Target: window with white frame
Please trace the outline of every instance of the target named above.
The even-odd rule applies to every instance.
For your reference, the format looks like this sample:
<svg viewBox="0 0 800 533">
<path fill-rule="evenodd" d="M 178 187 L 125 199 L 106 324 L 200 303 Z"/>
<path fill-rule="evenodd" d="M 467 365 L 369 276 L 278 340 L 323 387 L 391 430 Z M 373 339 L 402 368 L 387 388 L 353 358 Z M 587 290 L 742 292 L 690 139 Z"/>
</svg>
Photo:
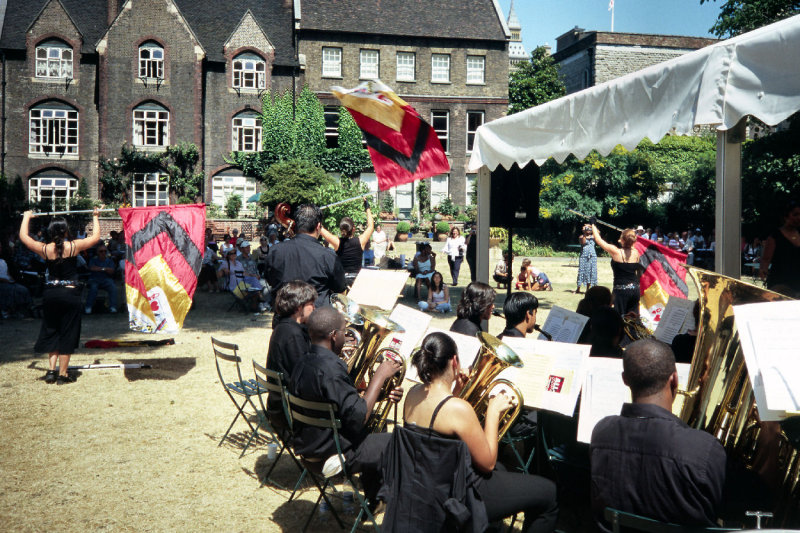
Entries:
<svg viewBox="0 0 800 533">
<path fill-rule="evenodd" d="M 79 184 L 78 180 L 65 172 L 54 170 L 48 170 L 37 174 L 29 179 L 29 193 L 28 197 L 30 202 L 42 202 L 50 206 L 52 210 L 59 208 L 69 209 L 70 200 L 77 194 Z"/>
<path fill-rule="evenodd" d="M 253 112 L 245 112 L 237 115 L 233 118 L 232 125 L 232 150 L 242 152 L 257 152 L 261 151 L 262 120 L 260 116 Z"/>
<path fill-rule="evenodd" d="M 397 52 L 396 61 L 397 68 L 396 77 L 397 81 L 415 81 L 415 53 L 411 52 Z"/>
<path fill-rule="evenodd" d="M 432 61 L 431 59 L 432 70 L 431 81 L 434 82 L 450 82 L 450 54 L 432 54 Z"/>
<path fill-rule="evenodd" d="M 431 111 L 431 124 L 439 139 L 445 152 L 449 152 L 449 111 Z"/>
<path fill-rule="evenodd" d="M 256 179 L 252 177 L 246 177 L 233 172 L 215 175 L 212 179 L 212 203 L 223 208 L 229 197 L 233 195 L 239 195 L 244 203 L 252 196 L 256 193 Z"/>
<path fill-rule="evenodd" d="M 485 56 L 467 56 L 467 71 L 466 84 L 483 84 L 485 80 Z"/>
<path fill-rule="evenodd" d="M 78 154 L 78 111 L 64 104 L 54 103 L 48 103 L 32 108 L 29 112 L 29 154 L 62 156 Z"/>
<path fill-rule="evenodd" d="M 322 47 L 322 77 L 342 77 L 342 49 L 335 47 Z"/>
<path fill-rule="evenodd" d="M 325 130 L 326 148 L 338 148 L 338 135 L 339 113 L 339 107 L 335 106 L 325 106 L 324 110 Z"/>
<path fill-rule="evenodd" d="M 409 216 L 413 208 L 414 202 L 414 183 L 410 182 L 402 185 L 397 186 L 392 189 L 394 198 L 394 203 L 399 212 L 407 216 Z"/>
<path fill-rule="evenodd" d="M 374 210 L 379 211 L 379 208 L 377 207 L 378 203 L 378 181 L 377 177 L 375 173 L 366 173 L 362 172 L 359 178 L 360 182 L 366 185 L 369 192 L 372 193 L 371 200 Z"/>
<path fill-rule="evenodd" d="M 375 50 L 360 50 L 360 79 L 377 79 L 379 76 L 379 51 Z"/>
<path fill-rule="evenodd" d="M 139 78 L 145 78 L 164 79 L 164 49 L 158 44 L 154 42 L 145 42 L 139 48 Z"/>
<path fill-rule="evenodd" d="M 473 148 L 476 131 L 484 122 L 484 111 L 467 111 L 467 139 L 466 148 L 467 152 L 471 152 Z"/>
<path fill-rule="evenodd" d="M 473 199 L 473 192 L 475 188 L 477 180 L 477 174 L 466 174 L 465 201 L 465 205 L 469 206 L 471 205 L 475 205 L 476 202 Z"/>
<path fill-rule="evenodd" d="M 161 106 L 153 103 L 150 103 L 139 106 L 133 110 L 133 143 L 136 146 L 147 147 L 166 147 L 169 143 L 169 111 Z"/>
<path fill-rule="evenodd" d="M 437 207 L 444 199 L 448 197 L 449 191 L 449 175 L 443 173 L 443 175 L 432 176 L 430 183 L 430 201 L 431 207 Z"/>
<path fill-rule="evenodd" d="M 169 205 L 169 188 L 168 175 L 157 172 L 155 173 L 134 173 L 132 184 L 132 207 L 150 206 Z"/>
<path fill-rule="evenodd" d="M 235 88 L 254 89 L 264 89 L 266 86 L 266 63 L 262 57 L 252 53 L 244 53 L 234 57 L 233 64 L 232 86 Z"/>
<path fill-rule="evenodd" d="M 38 78 L 49 78 L 54 79 L 73 78 L 73 52 L 71 47 L 62 41 L 50 40 L 41 43 L 36 47 L 35 54 L 35 76 Z"/>
</svg>

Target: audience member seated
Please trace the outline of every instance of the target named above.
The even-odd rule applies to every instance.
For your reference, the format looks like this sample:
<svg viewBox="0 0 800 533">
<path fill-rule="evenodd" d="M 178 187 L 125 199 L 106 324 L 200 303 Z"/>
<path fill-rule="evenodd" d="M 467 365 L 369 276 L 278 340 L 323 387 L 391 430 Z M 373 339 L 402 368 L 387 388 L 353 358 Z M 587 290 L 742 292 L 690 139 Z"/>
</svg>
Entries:
<svg viewBox="0 0 800 533">
<path fill-rule="evenodd" d="M 576 312 L 590 319 L 596 310 L 602 307 L 611 307 L 613 299 L 611 290 L 603 286 L 593 286 L 587 290 L 583 298 L 577 305 Z M 591 344 L 590 336 L 591 328 L 591 319 L 586 324 L 578 341 L 579 344 Z"/>
<path fill-rule="evenodd" d="M 270 247 L 268 239 L 264 234 L 259 239 L 259 245 L 252 252 L 252 256 L 257 266 L 258 273 L 262 279 L 266 277 L 266 265 L 268 252 Z"/>
<path fill-rule="evenodd" d="M 676 335 L 673 339 L 671 346 L 677 363 L 691 363 L 698 335 L 698 331 L 700 308 L 700 302 L 696 299 L 693 309 L 694 327 L 685 333 Z"/>
<path fill-rule="evenodd" d="M 592 509 L 595 519 L 606 530 L 611 529 L 603 521 L 604 508 L 608 507 L 665 522 L 686 526 L 714 526 L 722 503 L 726 472 L 726 454 L 721 444 L 709 433 L 689 427 L 671 412 L 678 385 L 675 359 L 668 345 L 652 339 L 643 339 L 632 343 L 627 349 L 623 358 L 623 381 L 631 389 L 632 403 L 623 404 L 620 415 L 605 417 L 594 428 L 591 439 Z"/>
<path fill-rule="evenodd" d="M 0 242 L 0 310 L 3 318 L 16 317 L 23 317 L 29 315 L 32 300 L 30 292 L 28 288 L 16 282 L 10 271 L 9 264 L 3 257 L 8 255 L 4 253 L 2 242 Z"/>
<path fill-rule="evenodd" d="M 419 301 L 418 306 L 421 311 L 428 311 L 442 313 L 447 313 L 451 310 L 449 290 L 443 281 L 443 277 L 440 272 L 436 271 L 432 274 L 428 293 L 428 297 L 427 301 Z"/>
<path fill-rule="evenodd" d="M 111 259 L 113 259 L 119 271 L 124 273 L 127 245 L 126 245 L 124 232 L 117 232 L 114 231 L 110 232 L 111 238 L 108 245 L 108 253 Z"/>
<path fill-rule="evenodd" d="M 524 512 L 523 532 L 551 532 L 555 529 L 558 513 L 555 483 L 540 476 L 506 472 L 497 464 L 499 419 L 503 413 L 513 405 L 510 397 L 503 392 L 490 397 L 482 426 L 471 404 L 457 397 L 467 379 L 459 359 L 456 343 L 446 333 L 436 332 L 426 336 L 421 347 L 412 355 L 412 363 L 417 369 L 421 382 L 410 390 L 404 406 L 404 429 L 434 436 L 464 441 L 469 451 L 472 470 L 481 476 L 475 483 L 475 488 L 485 506 L 486 518 L 490 522 L 498 522 L 519 512 Z M 403 509 L 407 513 L 414 513 L 416 509 Z M 449 529 L 436 527 L 433 531 Z M 480 524 L 475 526 L 483 530 Z"/>
<path fill-rule="evenodd" d="M 206 245 L 202 262 L 201 270 L 198 276 L 198 286 L 202 287 L 204 284 L 209 292 L 218 292 L 217 271 L 219 264 L 219 258 L 216 252 L 211 248 L 209 239 L 210 235 L 208 231 L 206 234 Z"/>
<path fill-rule="evenodd" d="M 436 261 L 430 245 L 426 243 L 421 249 L 418 255 L 416 255 L 412 263 L 412 267 L 415 274 L 415 299 L 418 301 L 422 300 L 421 295 L 421 286 L 424 285 L 430 290 L 430 280 L 435 270 Z"/>
<path fill-rule="evenodd" d="M 512 276 L 510 271 L 513 259 L 510 253 L 507 251 L 503 253 L 503 258 L 496 264 L 493 275 L 494 281 L 498 284 L 498 288 L 503 288 L 500 286 L 506 286 L 510 284 Z"/>
<path fill-rule="evenodd" d="M 345 341 L 345 317 L 332 307 L 321 307 L 314 310 L 307 319 L 307 326 L 312 345 L 309 352 L 299 360 L 292 371 L 289 389 L 293 395 L 308 401 L 335 403 L 341 425 L 339 442 L 344 455 L 348 472 L 361 474 L 363 488 L 372 509 L 377 505 L 376 496 L 381 484 L 381 465 L 383 452 L 389 444 L 390 433 L 368 433 L 365 427 L 385 382 L 400 370 L 400 364 L 387 358 L 378 366 L 363 395 L 360 395 L 348 373 L 346 366 L 339 357 Z M 294 428 L 293 446 L 296 453 L 302 457 L 308 466 L 319 465 L 323 474 L 334 473 L 339 465 L 332 430 L 305 425 L 298 421 Z M 402 399 L 402 388 L 397 387 L 390 392 L 389 397 L 394 403 Z"/>
<path fill-rule="evenodd" d="M 213 237 L 213 232 L 212 228 L 205 228 L 205 239 L 207 247 L 211 248 L 215 253 L 219 253 L 219 248 Z"/>
<path fill-rule="evenodd" d="M 223 255 L 223 259 L 220 264 L 217 274 L 217 277 L 222 280 L 225 290 L 232 291 L 236 288 L 237 284 L 236 273 L 239 272 L 243 275 L 245 270 L 237 258 L 237 252 L 234 246 L 228 245 L 224 250 Z"/>
<path fill-rule="evenodd" d="M 101 244 L 96 248 L 96 255 L 90 259 L 88 268 L 90 272 L 88 284 L 88 292 L 85 304 L 85 314 L 91 314 L 97 295 L 99 289 L 104 290 L 107 294 L 110 312 L 117 313 L 117 290 L 114 281 L 114 274 L 116 270 L 114 260 L 108 256 L 108 250 L 105 245 Z"/>
<path fill-rule="evenodd" d="M 621 316 L 611 307 L 603 307 L 596 310 L 590 319 L 591 330 L 590 339 L 592 347 L 590 352 L 590 356 L 601 357 L 622 357 L 623 351 L 620 345 L 623 334 L 623 321 Z"/>
<path fill-rule="evenodd" d="M 494 309 L 495 291 L 488 285 L 481 282 L 475 281 L 468 284 L 462 295 L 462 298 L 457 307 L 457 318 L 450 327 L 450 331 L 467 335 L 473 337 L 482 331 L 482 321 L 489 320 Z"/>
</svg>

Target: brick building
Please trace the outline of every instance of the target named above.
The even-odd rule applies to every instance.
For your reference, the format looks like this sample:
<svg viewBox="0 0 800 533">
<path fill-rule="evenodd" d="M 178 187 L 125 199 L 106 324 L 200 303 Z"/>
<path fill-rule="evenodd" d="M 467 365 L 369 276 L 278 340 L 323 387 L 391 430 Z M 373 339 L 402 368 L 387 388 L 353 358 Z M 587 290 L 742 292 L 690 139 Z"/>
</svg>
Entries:
<svg viewBox="0 0 800 533">
<path fill-rule="evenodd" d="M 98 194 L 98 159 L 117 157 L 124 143 L 143 151 L 160 151 L 181 141 L 195 143 L 201 152 L 205 201 L 222 204 L 228 194 L 239 193 L 246 197 L 256 191 L 256 182 L 225 163 L 224 157 L 232 151 L 260 151 L 262 131 L 258 114 L 265 91 L 279 92 L 306 82 L 331 106 L 330 85 L 355 86 L 362 80 L 380 77 L 431 121 L 448 150 L 453 169 L 450 175 L 433 178 L 435 201 L 449 194 L 456 203 L 465 204 L 469 187 L 465 170 L 469 143 L 478 125 L 503 115 L 507 107 L 508 30 L 493 0 L 439 0 L 434 4 L 417 0 L 328 1 L 318 0 L 8 0 L 5 13 L 0 12 L 0 43 L 3 105 L 0 120 L 0 171 L 10 178 L 22 178 L 33 201 L 72 196 L 84 177 L 93 196 Z M 136 173 L 129 199 L 135 205 L 169 203 L 169 184 L 154 173 Z M 410 192 L 400 191 L 399 204 L 404 206 Z M 375 176 L 365 172 L 363 179 L 374 187 Z M 328 112 L 327 119 L 335 125 L 336 115 Z"/>
<path fill-rule="evenodd" d="M 662 35 L 590 31 L 576 27 L 557 38 L 557 48 L 552 58 L 559 64 L 568 94 L 590 87 L 658 63 L 674 58 L 717 42 L 717 39 L 708 38 Z"/>
</svg>

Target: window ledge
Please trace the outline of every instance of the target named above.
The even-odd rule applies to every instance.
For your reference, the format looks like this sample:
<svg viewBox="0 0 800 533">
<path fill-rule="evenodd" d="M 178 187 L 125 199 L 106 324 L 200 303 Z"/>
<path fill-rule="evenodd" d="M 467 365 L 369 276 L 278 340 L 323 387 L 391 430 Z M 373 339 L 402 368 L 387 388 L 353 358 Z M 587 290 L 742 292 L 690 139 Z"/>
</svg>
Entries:
<svg viewBox="0 0 800 533">
<path fill-rule="evenodd" d="M 140 145 L 133 144 L 134 149 L 144 152 L 165 152 L 169 145 L 160 146 Z"/>
<path fill-rule="evenodd" d="M 450 81 L 435 81 L 431 80 L 431 84 L 451 85 L 452 85 L 452 82 Z"/>
<path fill-rule="evenodd" d="M 343 79 L 343 76 L 339 75 L 340 76 L 324 75 L 324 73 L 321 77 L 321 78 L 326 79 L 339 79 L 339 80 Z"/>
<path fill-rule="evenodd" d="M 249 88 L 237 87 L 229 86 L 229 92 L 235 92 L 233 93 L 240 92 L 246 94 L 257 94 L 268 89 L 264 88 L 262 89 L 254 88 Z"/>
<path fill-rule="evenodd" d="M 396 82 L 403 83 L 416 83 L 417 81 L 416 79 L 408 80 L 404 80 L 396 79 Z"/>
<path fill-rule="evenodd" d="M 471 86 L 486 86 L 486 83 L 484 82 L 466 82 L 466 85 Z"/>
<path fill-rule="evenodd" d="M 148 87 L 157 85 L 160 87 L 168 86 L 169 84 L 168 79 L 164 78 L 159 81 L 159 78 L 145 78 L 135 77 L 134 79 L 135 83 Z"/>
<path fill-rule="evenodd" d="M 78 160 L 80 155 L 76 154 L 55 154 L 33 153 L 29 153 L 28 156 L 29 159 L 55 160 Z"/>
<path fill-rule="evenodd" d="M 57 85 L 65 85 L 69 79 L 69 85 L 77 85 L 79 81 L 74 78 L 61 78 L 39 77 L 34 76 L 30 78 L 31 82 L 36 83 L 48 84 Z"/>
</svg>

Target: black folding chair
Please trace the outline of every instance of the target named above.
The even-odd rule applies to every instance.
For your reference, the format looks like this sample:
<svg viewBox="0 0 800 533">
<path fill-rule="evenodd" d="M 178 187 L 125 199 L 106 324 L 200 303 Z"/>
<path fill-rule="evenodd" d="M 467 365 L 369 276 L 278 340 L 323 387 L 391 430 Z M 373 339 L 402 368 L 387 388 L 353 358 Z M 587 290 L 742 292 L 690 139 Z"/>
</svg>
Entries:
<svg viewBox="0 0 800 533">
<path fill-rule="evenodd" d="M 242 377 L 241 368 L 241 359 L 238 355 L 238 345 L 221 341 L 211 336 L 212 347 L 214 351 L 216 368 L 221 383 L 226 393 L 237 408 L 237 413 L 219 443 L 220 446 L 228 436 L 237 420 L 241 416 L 251 430 L 249 437 L 240 455 L 241 458 L 252 441 L 258 434 L 258 427 L 254 427 L 245 413 L 245 408 L 249 405 L 254 413 L 258 411 L 251 399 L 266 391 L 261 389 L 255 379 L 246 380 Z M 235 375 L 230 381 L 224 374 Z M 226 371 L 222 372 L 225 366 Z"/>
<path fill-rule="evenodd" d="M 287 425 L 285 433 L 273 427 L 268 418 L 266 406 L 263 399 L 263 393 L 257 396 L 261 408 L 258 412 L 259 424 L 273 435 L 278 444 L 279 449 L 272 464 L 266 473 L 262 482 L 262 486 L 268 481 L 282 489 L 287 490 L 287 488 L 269 478 L 282 454 L 286 452 L 301 472 L 288 501 L 291 501 L 306 475 L 307 471 L 298 460 L 291 447 L 291 430 L 292 426 L 286 398 L 287 392 L 284 383 L 282 373 L 270 370 L 253 361 L 253 365 L 256 381 L 261 390 L 279 395 Z"/>
<path fill-rule="evenodd" d="M 364 515 L 371 521 L 376 531 L 380 530 L 363 494 L 358 490 L 351 473 L 349 472 L 341 447 L 339 433 L 341 422 L 337 417 L 337 409 L 334 403 L 326 402 L 316 402 L 301 399 L 289 393 L 287 397 L 290 416 L 293 422 L 293 427 L 296 428 L 298 423 L 331 430 L 337 453 L 337 458 L 341 466 L 341 474 L 353 488 L 354 496 L 358 501 L 360 509 L 350 533 L 355 532 Z M 307 530 L 323 498 L 327 503 L 339 526 L 344 530 L 344 525 L 328 498 L 326 491 L 332 484 L 332 477 L 326 478 L 322 473 L 323 462 L 313 462 L 301 457 L 303 463 L 320 494 L 303 528 L 303 533 Z"/>
<path fill-rule="evenodd" d="M 737 529 L 713 527 L 688 527 L 660 521 L 642 516 L 606 507 L 604 511 L 604 517 L 610 526 L 613 533 L 622 533 L 628 531 L 641 531 L 651 533 L 705 533 L 733 531 Z"/>
</svg>

